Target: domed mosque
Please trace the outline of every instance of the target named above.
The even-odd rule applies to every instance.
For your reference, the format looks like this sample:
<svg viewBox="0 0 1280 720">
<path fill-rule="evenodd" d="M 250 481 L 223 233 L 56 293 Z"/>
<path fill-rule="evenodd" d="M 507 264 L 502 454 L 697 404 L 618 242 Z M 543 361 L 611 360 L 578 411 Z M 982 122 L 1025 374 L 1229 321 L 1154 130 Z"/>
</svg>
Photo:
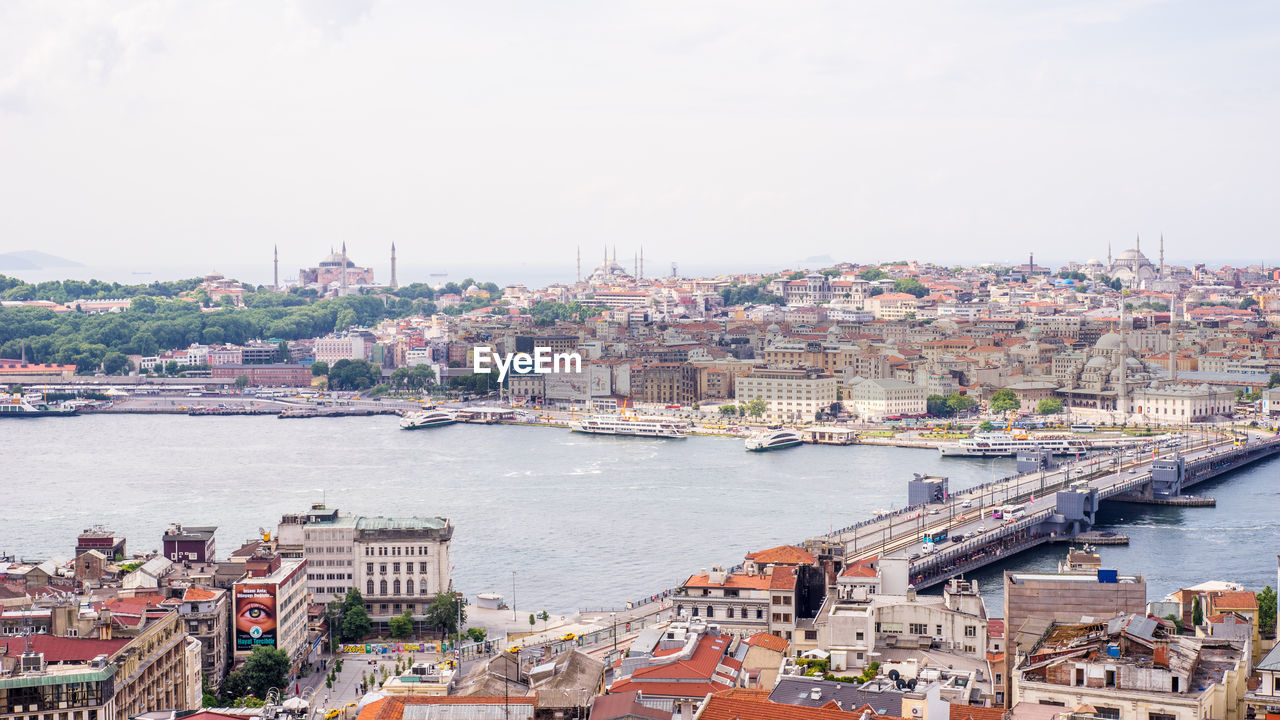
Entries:
<svg viewBox="0 0 1280 720">
<path fill-rule="evenodd" d="M 1140 359 L 1134 356 L 1135 346 L 1123 332 L 1125 317 L 1121 315 L 1122 332 L 1109 332 L 1100 337 L 1093 348 L 1082 353 L 1074 353 L 1075 357 L 1063 356 L 1073 366 L 1066 370 L 1066 381 L 1058 391 L 1068 407 L 1120 413 L 1123 421 L 1121 410 L 1129 405 L 1128 396 L 1137 389 L 1149 387 L 1157 377 Z"/>
<path fill-rule="evenodd" d="M 1120 253 L 1118 257 L 1113 261 L 1109 250 L 1108 255 L 1107 273 L 1111 278 L 1119 280 L 1125 288 L 1145 288 L 1151 282 L 1160 278 L 1161 272 L 1160 268 L 1153 264 L 1142 252 L 1140 248 L 1140 237 L 1136 237 L 1134 246 Z"/>
<path fill-rule="evenodd" d="M 606 247 L 603 263 L 599 266 L 587 277 L 586 282 L 593 285 L 609 285 L 626 284 L 633 280 L 632 275 L 616 262 L 616 246 L 611 260 Z"/>
</svg>

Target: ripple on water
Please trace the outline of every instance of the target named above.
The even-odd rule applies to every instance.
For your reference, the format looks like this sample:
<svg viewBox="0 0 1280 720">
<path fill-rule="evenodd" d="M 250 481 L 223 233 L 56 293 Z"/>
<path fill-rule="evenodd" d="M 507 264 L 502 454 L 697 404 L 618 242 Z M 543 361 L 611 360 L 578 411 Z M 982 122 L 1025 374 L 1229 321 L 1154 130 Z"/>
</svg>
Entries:
<svg viewBox="0 0 1280 720">
<path fill-rule="evenodd" d="M 1010 460 L 941 459 L 936 452 L 882 447 L 802 447 L 782 453 L 747 454 L 739 441 L 699 437 L 678 441 L 590 437 L 546 428 L 459 425 L 411 433 L 398 431 L 395 418 L 380 417 L 281 422 L 272 417 L 86 416 L 5 424 L 0 456 L 7 477 L 26 478 L 21 492 L 8 494 L 0 525 L 0 549 L 32 557 L 69 556 L 77 532 L 98 521 L 125 535 L 134 550 L 156 548 L 168 522 L 217 525 L 222 553 L 323 497 L 332 508 L 372 515 L 445 515 L 456 524 L 452 553 L 455 586 L 466 592 L 509 592 L 515 570 L 520 605 L 562 611 L 582 606 L 610 606 L 672 586 L 700 568 L 737 562 L 750 550 L 793 541 L 867 518 L 875 508 L 901 506 L 913 471 L 949 475 L 953 491 L 1008 473 Z M 1232 547 L 1273 550 L 1280 528 L 1272 502 L 1258 502 L 1259 496 L 1274 494 L 1265 463 L 1196 492 L 1218 497 L 1218 508 L 1171 509 L 1130 506 L 1103 515 L 1110 528 L 1132 534 L 1134 545 L 1102 549 L 1106 565 L 1147 574 L 1152 598 L 1205 579 L 1207 572 L 1257 587 L 1275 580 L 1265 552 L 1230 553 Z M 1052 545 L 977 574 L 993 613 L 1000 614 L 999 579 L 1003 568 L 1053 569 L 1064 548 Z"/>
</svg>

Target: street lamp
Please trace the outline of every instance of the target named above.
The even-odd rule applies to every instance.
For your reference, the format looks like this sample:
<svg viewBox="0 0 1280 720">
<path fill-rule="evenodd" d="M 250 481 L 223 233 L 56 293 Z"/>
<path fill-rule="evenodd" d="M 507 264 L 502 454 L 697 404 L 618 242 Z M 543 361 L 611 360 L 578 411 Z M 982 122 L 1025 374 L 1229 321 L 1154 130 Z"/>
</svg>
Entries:
<svg viewBox="0 0 1280 720">
<path fill-rule="evenodd" d="M 513 614 L 513 621 L 517 620 L 516 613 L 516 571 L 512 570 L 512 601 L 511 605 Z"/>
<path fill-rule="evenodd" d="M 616 657 L 617 647 L 617 641 L 616 628 L 617 624 L 616 619 L 616 613 L 611 613 L 612 628 L 613 648 L 613 653 Z"/>
</svg>

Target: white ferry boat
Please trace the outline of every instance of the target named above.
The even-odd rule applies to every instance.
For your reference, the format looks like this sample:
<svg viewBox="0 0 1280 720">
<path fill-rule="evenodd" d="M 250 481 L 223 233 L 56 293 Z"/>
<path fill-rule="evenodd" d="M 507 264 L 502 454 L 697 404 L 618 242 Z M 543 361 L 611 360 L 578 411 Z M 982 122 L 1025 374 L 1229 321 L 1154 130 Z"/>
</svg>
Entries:
<svg viewBox="0 0 1280 720">
<path fill-rule="evenodd" d="M 1007 433 L 980 433 L 972 437 L 952 443 L 945 443 L 939 446 L 941 456 L 1004 456 L 1015 455 L 1019 452 L 1030 450 L 1046 451 L 1056 454 L 1066 454 L 1087 453 L 1091 448 L 1091 444 L 1086 440 L 1067 436 L 1040 436 L 1016 437 Z"/>
<path fill-rule="evenodd" d="M 570 429 L 574 432 L 593 434 L 635 436 L 680 439 L 687 437 L 688 423 L 666 418 L 634 418 L 619 416 L 597 415 L 585 419 L 570 421 Z"/>
<path fill-rule="evenodd" d="M 746 450 L 753 452 L 761 452 L 789 448 L 802 444 L 803 439 L 800 433 L 792 430 L 775 430 L 757 434 L 747 438 L 744 443 Z"/>
<path fill-rule="evenodd" d="M 407 430 L 412 430 L 437 427 L 453 424 L 457 422 L 456 414 L 449 411 L 437 410 L 412 412 L 403 417 L 400 424 L 401 428 Z"/>
<path fill-rule="evenodd" d="M 31 403 L 19 395 L 11 396 L 0 396 L 0 417 L 19 418 L 29 418 L 55 416 L 73 416 L 77 414 L 77 408 L 65 405 L 51 405 L 43 402 Z"/>
</svg>

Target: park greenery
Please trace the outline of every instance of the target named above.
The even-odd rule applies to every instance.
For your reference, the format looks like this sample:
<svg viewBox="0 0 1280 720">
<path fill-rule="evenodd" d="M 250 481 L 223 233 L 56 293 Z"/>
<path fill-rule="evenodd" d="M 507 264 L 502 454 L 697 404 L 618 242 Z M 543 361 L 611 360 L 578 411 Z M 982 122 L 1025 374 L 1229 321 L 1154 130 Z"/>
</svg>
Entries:
<svg viewBox="0 0 1280 720">
<path fill-rule="evenodd" d="M 451 636 L 457 633 L 461 623 L 466 624 L 466 612 L 464 599 L 460 595 L 452 593 L 438 592 L 425 613 L 425 620 L 428 625 Z"/>
<path fill-rule="evenodd" d="M 1063 412 L 1063 404 L 1061 399 L 1049 397 L 1040 400 L 1037 406 L 1037 412 L 1041 414 L 1058 414 Z"/>
<path fill-rule="evenodd" d="M 952 417 L 959 413 L 969 410 L 977 404 L 974 400 L 964 395 L 954 393 L 948 396 L 932 395 L 927 397 L 926 402 L 928 414 L 935 417 Z"/>
<path fill-rule="evenodd" d="M 222 696 L 228 698 L 238 698 L 249 695 L 260 699 L 265 698 L 271 688 L 283 688 L 289 683 L 288 676 L 290 661 L 286 653 L 273 647 L 257 646 L 245 662 L 228 676 L 222 687 Z"/>
<path fill-rule="evenodd" d="M 287 341 L 318 337 L 356 327 L 370 327 L 385 319 L 434 314 L 436 291 L 419 283 L 382 295 L 354 295 L 337 298 L 316 299 L 313 292 L 278 293 L 262 288 L 244 294 L 242 307 L 208 307 L 196 291 L 199 279 L 137 285 L 98 282 L 58 281 L 33 285 L 0 275 L 0 298 L 11 300 L 46 300 L 70 304 L 70 313 L 37 306 L 0 307 L 0 357 L 24 357 L 32 363 L 74 364 L 80 373 L 122 374 L 131 370 L 127 355 L 153 356 L 162 351 L 184 348 L 194 344 L 245 344 L 255 340 Z M 94 314 L 78 311 L 74 299 L 133 298 L 127 311 Z M 456 314 L 489 304 L 502 293 L 492 282 L 476 285 L 490 294 L 487 299 L 481 294 L 441 312 Z M 473 283 L 469 278 L 462 284 L 447 283 L 438 294 L 461 293 Z M 175 376 L 189 369 L 174 364 L 159 370 Z M 532 312 L 536 319 L 556 310 L 535 308 Z M 597 313 L 597 308 L 571 308 L 572 313 Z"/>
<path fill-rule="evenodd" d="M 725 306 L 731 306 L 749 304 L 764 304 L 781 305 L 785 302 L 783 298 L 775 294 L 769 293 L 765 288 L 767 281 L 761 281 L 757 283 L 744 285 L 736 284 L 721 290 L 720 294 Z"/>
<path fill-rule="evenodd" d="M 990 398 L 989 405 L 991 412 L 1000 413 L 1021 409 L 1021 403 L 1014 392 L 1008 389 L 1003 389 L 994 393 Z"/>
</svg>

